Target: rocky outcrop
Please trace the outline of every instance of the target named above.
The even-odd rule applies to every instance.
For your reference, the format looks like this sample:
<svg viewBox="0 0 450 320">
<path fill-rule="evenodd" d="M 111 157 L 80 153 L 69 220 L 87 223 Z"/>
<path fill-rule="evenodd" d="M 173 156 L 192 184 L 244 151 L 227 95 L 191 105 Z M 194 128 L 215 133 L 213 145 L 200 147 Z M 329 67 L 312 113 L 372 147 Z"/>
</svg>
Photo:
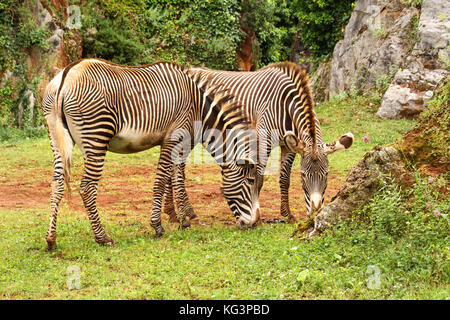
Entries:
<svg viewBox="0 0 450 320">
<path fill-rule="evenodd" d="M 390 1 L 384 0 L 360 0 L 356 4 L 353 12 L 345 29 L 344 39 L 336 44 L 333 54 L 331 66 L 329 87 L 330 93 L 338 93 L 355 89 L 361 90 L 374 88 L 380 85 L 380 79 L 394 72 L 403 65 L 403 61 L 408 55 L 413 45 L 412 41 L 410 41 L 411 25 L 414 20 L 418 18 L 420 12 L 417 8 L 410 6 L 399 0 Z"/>
<path fill-rule="evenodd" d="M 345 184 L 331 200 L 331 203 L 321 210 L 314 219 L 314 227 L 308 231 L 310 237 L 318 235 L 325 229 L 337 222 L 342 218 L 347 218 L 351 215 L 353 211 L 364 205 L 381 186 L 381 179 L 390 176 L 400 185 L 411 185 L 413 181 L 411 174 L 405 169 L 399 152 L 392 146 L 386 147 L 376 147 L 365 155 L 351 170 L 347 177 Z"/>
<path fill-rule="evenodd" d="M 324 100 L 335 94 L 356 90 L 363 93 L 375 90 L 383 95 L 381 105 L 377 113 L 378 117 L 393 119 L 414 117 L 423 110 L 439 83 L 449 74 L 450 62 L 449 50 L 450 32 L 450 2 L 443 0 L 423 0 L 421 8 L 417 8 L 402 0 L 358 0 L 345 30 L 344 39 L 336 44 L 331 61 L 321 64 L 311 77 L 311 83 L 316 100 Z"/>
<path fill-rule="evenodd" d="M 449 74 L 450 60 L 449 48 L 450 38 L 450 1 L 428 0 L 424 0 L 422 4 L 420 19 L 418 24 L 417 41 L 412 51 L 405 60 L 405 66 L 396 73 L 393 81 L 384 95 L 381 106 L 377 113 L 378 117 L 394 119 L 414 116 L 423 111 L 428 101 L 432 96 L 439 83 Z"/>
</svg>

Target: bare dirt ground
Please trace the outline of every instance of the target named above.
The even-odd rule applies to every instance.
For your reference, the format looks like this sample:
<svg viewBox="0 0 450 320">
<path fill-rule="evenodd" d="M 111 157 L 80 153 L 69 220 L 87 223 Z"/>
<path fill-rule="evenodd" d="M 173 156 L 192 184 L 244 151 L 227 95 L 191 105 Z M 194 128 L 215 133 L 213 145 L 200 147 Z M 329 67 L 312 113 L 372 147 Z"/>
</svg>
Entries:
<svg viewBox="0 0 450 320">
<path fill-rule="evenodd" d="M 149 221 L 152 204 L 152 188 L 155 172 L 155 166 L 128 165 L 115 167 L 105 167 L 104 173 L 99 186 L 98 199 L 98 206 L 100 215 L 110 214 L 120 217 L 132 216 Z M 208 225 L 218 221 L 225 224 L 234 225 L 234 219 L 220 190 L 220 171 L 216 164 L 209 165 L 188 167 L 186 173 L 186 186 L 190 201 L 199 219 L 195 220 L 194 224 Z M 31 209 L 50 209 L 50 194 L 52 174 L 51 164 L 48 168 L 22 168 L 20 177 L 14 176 L 18 171 L 12 171 L 10 176 L 0 177 L 0 208 L 12 210 Z M 266 220 L 282 218 L 279 212 L 280 202 L 280 193 L 278 183 L 278 174 L 266 177 L 260 197 L 261 215 Z M 71 195 L 66 191 L 61 205 L 68 204 L 69 210 L 84 213 L 84 209 L 81 198 L 78 192 L 81 178 L 81 163 L 71 177 Z M 299 177 L 294 173 L 291 179 L 290 200 L 291 210 L 297 219 L 305 217 L 305 205 Z M 326 202 L 339 190 L 343 183 L 342 177 L 336 176 L 330 176 L 326 196 Z M 162 218 L 167 221 L 167 216 Z"/>
</svg>

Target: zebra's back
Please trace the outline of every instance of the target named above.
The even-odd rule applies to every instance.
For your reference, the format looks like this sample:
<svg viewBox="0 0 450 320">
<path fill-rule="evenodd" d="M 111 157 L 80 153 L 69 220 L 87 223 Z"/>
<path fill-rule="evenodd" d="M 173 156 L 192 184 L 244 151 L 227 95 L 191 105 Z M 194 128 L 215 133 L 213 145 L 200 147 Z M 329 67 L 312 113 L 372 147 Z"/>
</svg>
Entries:
<svg viewBox="0 0 450 320">
<path fill-rule="evenodd" d="M 106 138 L 110 138 L 108 151 L 122 153 L 130 153 L 142 151 L 163 143 L 164 138 L 169 134 L 172 127 L 180 124 L 184 121 L 192 122 L 199 111 L 198 105 L 195 100 L 194 91 L 182 68 L 174 64 L 162 62 L 140 67 L 119 66 L 102 60 L 92 59 L 86 59 L 75 65 L 68 71 L 60 94 L 64 96 L 64 108 L 71 134 L 73 131 L 77 144 L 83 140 L 77 136 L 83 134 L 77 132 L 87 124 L 96 123 L 96 128 L 102 128 Z"/>
</svg>

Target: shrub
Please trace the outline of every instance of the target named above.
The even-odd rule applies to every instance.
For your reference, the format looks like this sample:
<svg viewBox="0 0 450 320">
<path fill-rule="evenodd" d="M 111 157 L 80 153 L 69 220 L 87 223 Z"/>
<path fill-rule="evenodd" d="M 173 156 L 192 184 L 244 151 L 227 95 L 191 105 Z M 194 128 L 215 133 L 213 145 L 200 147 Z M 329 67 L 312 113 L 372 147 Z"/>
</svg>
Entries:
<svg viewBox="0 0 450 320">
<path fill-rule="evenodd" d="M 31 49 L 35 48 L 39 49 L 42 55 L 42 59 L 45 60 L 45 52 L 50 48 L 45 38 L 49 35 L 49 31 L 39 25 L 32 17 L 29 7 L 33 2 L 29 0 L 25 1 L 5 0 L 0 3 L 0 73 L 1 77 L 8 70 L 8 76 L 4 78 L 0 92 L 0 127 L 9 128 L 13 127 L 17 128 L 34 130 L 43 122 L 38 100 L 33 109 L 28 102 L 30 97 L 30 92 L 37 98 L 37 87 L 41 79 L 33 76 L 33 70 L 29 70 L 27 60 L 30 54 Z"/>
<path fill-rule="evenodd" d="M 315 57 L 324 58 L 331 54 L 337 41 L 343 38 L 344 28 L 351 14 L 353 8 L 356 2 L 353 0 L 336 1 L 332 0 L 294 0 L 290 2 L 290 7 L 295 13 L 295 15 L 299 22 L 299 35 L 304 44 L 309 48 Z"/>
</svg>

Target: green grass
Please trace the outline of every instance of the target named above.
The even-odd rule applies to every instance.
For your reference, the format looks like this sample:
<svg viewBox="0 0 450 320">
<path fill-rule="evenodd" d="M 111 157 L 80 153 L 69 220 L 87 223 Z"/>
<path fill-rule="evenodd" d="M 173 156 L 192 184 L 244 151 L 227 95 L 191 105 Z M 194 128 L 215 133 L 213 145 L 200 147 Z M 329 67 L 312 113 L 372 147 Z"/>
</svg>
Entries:
<svg viewBox="0 0 450 320">
<path fill-rule="evenodd" d="M 151 189 L 158 156 L 158 148 L 133 155 L 108 154 L 105 169 L 106 177 L 100 185 L 100 193 L 116 196 L 121 209 L 99 208 L 101 218 L 107 233 L 117 241 L 114 247 L 99 246 L 95 243 L 88 219 L 83 211 L 75 209 L 63 200 L 57 226 L 57 250 L 51 253 L 45 252 L 45 238 L 49 217 L 49 202 L 20 208 L 0 205 L 0 299 L 449 299 L 449 270 L 448 223 L 446 219 L 448 204 L 425 184 L 421 183 L 413 202 L 418 205 L 412 207 L 405 205 L 406 197 L 394 188 L 383 191 L 359 214 L 362 218 L 347 222 L 325 233 L 322 237 L 306 240 L 290 237 L 296 225 L 263 225 L 249 231 L 240 231 L 219 221 L 206 225 L 193 225 L 192 229 L 182 231 L 163 220 L 166 233 L 162 239 L 154 239 L 150 223 L 151 191 L 143 199 L 147 214 L 137 214 L 128 202 L 135 198 L 132 192 Z M 329 119 L 330 123 L 322 126 L 325 141 L 331 141 L 351 130 L 355 135 L 355 143 L 350 150 L 338 152 L 330 157 L 331 173 L 343 181 L 346 172 L 374 145 L 391 143 L 412 125 L 413 121 L 389 121 L 376 118 L 373 113 L 377 99 L 349 96 L 317 106 L 319 117 Z M 40 187 L 49 195 L 52 164 L 52 156 L 48 140 L 40 138 L 0 144 L 0 187 L 21 184 L 23 192 Z M 208 171 L 206 177 L 200 176 L 199 165 L 191 165 L 186 178 L 216 185 L 221 178 Z M 216 214 L 218 199 L 193 204 L 206 215 Z M 267 177 L 263 191 L 278 194 L 277 175 Z M 69 290 L 73 274 L 68 273 L 74 266 L 80 269 L 80 289 Z M 78 179 L 82 170 L 81 154 L 75 150 L 73 176 Z M 115 181 L 126 181 L 136 189 L 112 190 Z M 373 270 L 379 270 L 379 287 L 372 288 Z M 136 173 L 129 176 L 123 174 L 125 168 L 134 168 Z M 437 218 L 431 211 L 439 208 L 443 214 Z M 299 193 L 298 186 L 292 185 L 292 193 Z M 362 142 L 362 136 L 371 137 L 368 143 Z M 80 180 L 74 179 L 73 189 L 77 188 Z M 362 105 L 367 105 L 368 111 L 359 111 Z M 391 225 L 402 226 L 392 232 Z M 404 212 L 410 212 L 406 219 L 402 219 Z M 138 173 L 146 167 L 145 175 Z M 294 202 L 292 206 L 305 206 Z M 219 173 L 214 163 L 211 167 Z M 273 200 L 278 205 L 279 198 Z"/>
<path fill-rule="evenodd" d="M 347 174 L 348 170 L 360 159 L 364 153 L 371 150 L 374 146 L 390 144 L 407 132 L 413 127 L 415 121 L 406 119 L 394 120 L 389 120 L 381 119 L 375 116 L 376 111 L 380 105 L 380 98 L 375 94 L 369 97 L 366 97 L 354 94 L 350 95 L 345 94 L 333 98 L 317 107 L 316 111 L 319 118 L 328 120 L 330 124 L 322 123 L 321 127 L 324 142 L 331 142 L 337 139 L 342 135 L 348 132 L 352 132 L 355 138 L 354 144 L 348 150 L 342 151 L 329 155 L 330 169 L 331 173 L 336 172 L 342 174 Z M 368 142 L 362 141 L 365 136 L 369 138 Z"/>
<path fill-rule="evenodd" d="M 0 298 L 6 299 L 233 299 L 449 299 L 448 282 L 448 264 L 445 272 L 445 257 L 440 247 L 446 244 L 441 234 L 435 244 L 414 242 L 406 237 L 396 241 L 388 236 L 375 241 L 366 231 L 346 228 L 325 234 L 322 238 L 302 241 L 288 237 L 294 229 L 293 225 L 268 225 L 249 231 L 239 231 L 222 225 L 196 226 L 191 230 L 177 231 L 173 225 L 162 239 L 154 239 L 152 230 L 148 223 L 133 221 L 120 223 L 111 216 L 103 216 L 105 227 L 117 241 L 115 247 L 98 246 L 93 240 L 88 220 L 83 216 L 61 216 L 59 223 L 58 249 L 52 253 L 45 253 L 43 237 L 46 231 L 47 209 L 19 211 L 0 210 L 0 223 L 3 239 L 0 243 Z M 74 266 L 80 269 L 80 290 L 69 290 L 67 282 L 70 276 L 67 269 Z M 380 269 L 380 287 L 376 289 L 367 288 L 372 266 Z M 425 231 L 417 236 L 426 237 Z"/>
</svg>

